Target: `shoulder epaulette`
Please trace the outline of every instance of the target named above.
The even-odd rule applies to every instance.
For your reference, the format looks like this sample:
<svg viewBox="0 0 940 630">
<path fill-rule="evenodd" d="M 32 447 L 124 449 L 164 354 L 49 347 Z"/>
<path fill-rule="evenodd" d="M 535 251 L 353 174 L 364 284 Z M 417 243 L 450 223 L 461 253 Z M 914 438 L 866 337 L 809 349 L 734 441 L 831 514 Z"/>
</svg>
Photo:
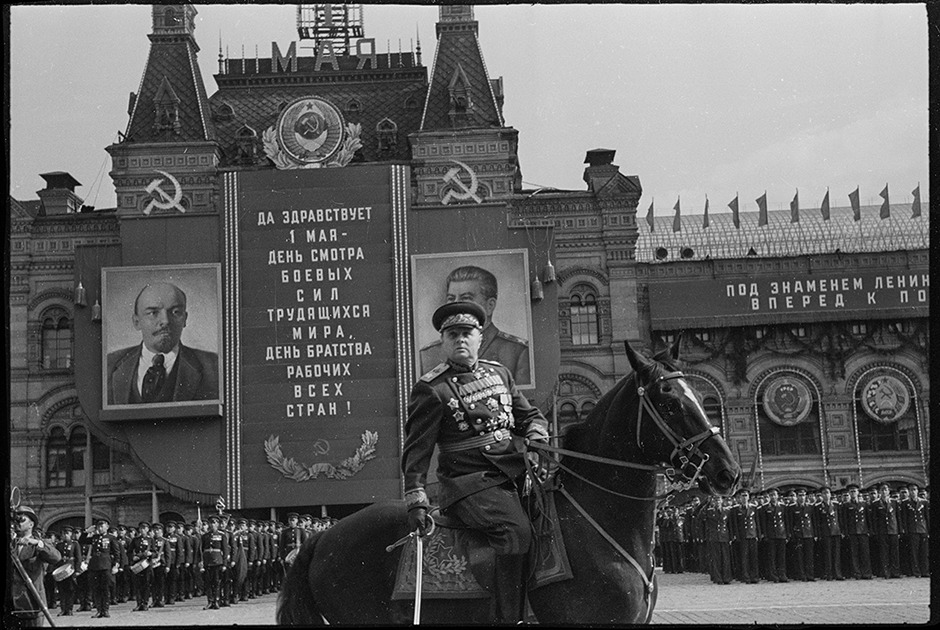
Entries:
<svg viewBox="0 0 940 630">
<path fill-rule="evenodd" d="M 507 340 L 524 345 L 528 346 L 528 341 L 524 339 L 505 332 L 501 330 L 497 333 L 497 337 L 506 339 Z"/>
<path fill-rule="evenodd" d="M 478 359 L 478 362 L 490 365 L 493 365 L 501 367 L 505 367 L 500 363 L 496 361 L 484 359 Z"/>
<path fill-rule="evenodd" d="M 429 383 L 442 374 L 447 370 L 448 366 L 446 362 L 442 362 L 428 372 L 421 376 L 419 380 Z"/>
</svg>

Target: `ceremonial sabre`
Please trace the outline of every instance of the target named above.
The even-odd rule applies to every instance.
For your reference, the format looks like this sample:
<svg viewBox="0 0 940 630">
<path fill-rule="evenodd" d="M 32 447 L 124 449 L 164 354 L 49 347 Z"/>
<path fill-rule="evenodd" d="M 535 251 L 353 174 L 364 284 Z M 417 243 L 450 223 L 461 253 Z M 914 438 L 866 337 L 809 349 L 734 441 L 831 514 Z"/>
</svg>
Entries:
<svg viewBox="0 0 940 630">
<path fill-rule="evenodd" d="M 416 541 L 416 568 L 415 591 L 415 603 L 413 624 L 417 626 L 420 622 L 422 591 L 423 565 L 423 537 L 419 534 L 415 537 Z"/>
</svg>

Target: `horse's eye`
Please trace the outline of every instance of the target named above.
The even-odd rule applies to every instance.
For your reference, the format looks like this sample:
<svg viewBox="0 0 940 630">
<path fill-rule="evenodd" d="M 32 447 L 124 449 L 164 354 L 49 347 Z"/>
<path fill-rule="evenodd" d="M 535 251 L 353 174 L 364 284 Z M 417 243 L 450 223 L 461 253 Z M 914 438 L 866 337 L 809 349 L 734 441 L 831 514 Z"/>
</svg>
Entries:
<svg viewBox="0 0 940 630">
<path fill-rule="evenodd" d="M 672 386 L 667 383 L 666 383 L 662 385 L 661 390 L 662 391 L 667 393 L 672 391 Z"/>
</svg>

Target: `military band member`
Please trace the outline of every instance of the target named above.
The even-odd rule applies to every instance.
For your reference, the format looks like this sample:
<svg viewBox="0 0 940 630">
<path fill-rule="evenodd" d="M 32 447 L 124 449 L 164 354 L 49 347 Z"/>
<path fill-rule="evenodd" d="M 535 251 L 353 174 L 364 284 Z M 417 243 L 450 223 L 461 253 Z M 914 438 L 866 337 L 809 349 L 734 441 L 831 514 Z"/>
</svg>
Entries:
<svg viewBox="0 0 940 630">
<path fill-rule="evenodd" d="M 511 372 L 501 364 L 478 359 L 486 315 L 482 307 L 472 302 L 452 302 L 437 308 L 432 318 L 433 325 L 441 334 L 443 353 L 447 360 L 421 377 L 413 387 L 409 403 L 402 459 L 409 527 L 423 534 L 428 526 L 427 513 L 430 506 L 425 486 L 429 465 L 436 445 L 439 449 L 438 474 L 441 484 L 441 508 L 485 535 L 496 554 L 496 597 L 499 620 L 508 624 L 521 620 L 522 606 L 521 591 L 525 558 L 531 542 L 531 524 L 521 505 L 517 485 L 525 471 L 525 454 L 516 449 L 510 434 L 530 439 L 547 439 L 547 420 L 517 390 Z"/>
<path fill-rule="evenodd" d="M 269 592 L 277 592 L 280 588 L 281 583 L 285 573 L 285 567 L 284 562 L 280 554 L 279 541 L 279 524 L 272 521 L 269 524 L 269 543 L 271 551 L 269 570 L 270 579 L 267 586 Z"/>
<path fill-rule="evenodd" d="M 150 522 L 141 522 L 138 526 L 138 534 L 131 543 L 130 561 L 133 566 L 146 560 L 148 566 L 138 571 L 135 575 L 135 580 L 137 604 L 133 611 L 146 611 L 150 608 L 151 591 L 153 580 L 152 558 L 154 554 L 152 549 L 153 541 L 150 532 Z"/>
<path fill-rule="evenodd" d="M 179 572 L 182 556 L 181 549 L 182 545 L 182 541 L 177 531 L 177 523 L 174 521 L 167 521 L 166 528 L 164 562 L 167 568 L 165 589 L 164 594 L 164 600 L 167 605 L 174 605 L 177 600 L 179 585 Z"/>
<path fill-rule="evenodd" d="M 202 543 L 203 535 L 208 529 L 208 523 L 204 523 L 200 520 L 192 521 L 193 539 L 193 561 L 192 570 L 193 586 L 192 597 L 200 597 L 205 595 L 205 590 L 203 564 L 203 554 Z"/>
<path fill-rule="evenodd" d="M 163 535 L 164 531 L 164 526 L 158 522 L 152 524 L 152 549 L 153 555 L 151 559 L 151 569 L 153 573 L 151 588 L 152 600 L 152 608 L 163 608 L 165 585 L 168 568 L 165 562 L 166 540 Z"/>
<path fill-rule="evenodd" d="M 233 568 L 234 572 L 233 581 L 232 604 L 241 601 L 247 601 L 249 549 L 251 539 L 248 532 L 247 518 L 239 518 L 236 522 L 236 527 L 233 533 L 233 547 L 234 559 Z"/>
<path fill-rule="evenodd" d="M 120 565 L 120 551 L 116 539 L 108 533 L 110 521 L 106 518 L 99 518 L 94 526 L 89 528 L 82 533 L 79 542 L 89 544 L 88 559 L 88 572 L 90 576 L 94 602 L 97 613 L 96 618 L 109 618 L 110 595 L 109 591 L 112 568 Z"/>
<path fill-rule="evenodd" d="M 61 532 L 62 537 L 56 548 L 62 558 L 56 568 L 67 565 L 72 565 L 73 574 L 59 581 L 57 585 L 59 589 L 61 610 L 58 616 L 72 616 L 75 599 L 76 579 L 75 575 L 80 569 L 83 558 L 80 545 L 73 538 L 73 528 L 69 526 L 64 526 Z"/>
<path fill-rule="evenodd" d="M 208 518 L 209 530 L 201 536 L 202 566 L 201 570 L 204 574 L 204 583 L 205 591 L 208 601 L 207 609 L 220 609 L 220 587 L 221 573 L 227 572 L 227 566 L 230 560 L 230 550 L 227 536 L 220 528 L 220 517 L 211 514 Z"/>
<path fill-rule="evenodd" d="M 738 580 L 744 583 L 755 583 L 759 582 L 758 551 L 758 523 L 756 507 L 750 502 L 750 492 L 746 489 L 741 489 L 736 493 L 737 503 L 730 511 L 730 527 L 732 539 L 734 540 L 735 564 Z"/>
<path fill-rule="evenodd" d="M 179 570 L 180 574 L 180 588 L 177 601 L 184 601 L 192 598 L 194 585 L 192 571 L 193 571 L 195 542 L 193 532 L 193 525 L 183 522 L 180 524 L 182 531 L 180 538 L 181 546 L 180 552 L 181 556 L 181 561 Z"/>
<path fill-rule="evenodd" d="M 294 512 L 287 513 L 288 526 L 281 532 L 280 537 L 279 551 L 281 555 L 282 560 L 286 560 L 294 549 L 299 549 L 303 542 L 304 538 L 304 534 L 299 522 L 299 515 Z"/>
</svg>

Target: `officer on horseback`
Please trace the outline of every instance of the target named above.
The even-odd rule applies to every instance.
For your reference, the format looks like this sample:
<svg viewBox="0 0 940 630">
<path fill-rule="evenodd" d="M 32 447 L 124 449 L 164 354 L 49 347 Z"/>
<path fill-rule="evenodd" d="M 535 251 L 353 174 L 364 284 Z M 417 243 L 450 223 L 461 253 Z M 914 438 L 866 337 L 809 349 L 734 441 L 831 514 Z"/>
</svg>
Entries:
<svg viewBox="0 0 940 630">
<path fill-rule="evenodd" d="M 532 439 L 547 440 L 547 420 L 516 388 L 511 372 L 499 363 L 478 359 L 486 316 L 484 309 L 473 302 L 450 302 L 438 308 L 432 316 L 433 326 L 440 332 L 444 361 L 421 377 L 412 389 L 405 431 L 402 464 L 410 528 L 423 533 L 428 526 L 427 514 L 430 504 L 424 487 L 435 444 L 439 449 L 438 475 L 441 485 L 440 502 L 442 510 L 485 535 L 496 554 L 496 601 L 500 620 L 511 624 L 521 619 L 523 574 L 526 556 L 532 539 L 530 522 L 521 504 L 517 488 L 525 472 L 525 454 L 517 449 L 510 434 Z"/>
</svg>

